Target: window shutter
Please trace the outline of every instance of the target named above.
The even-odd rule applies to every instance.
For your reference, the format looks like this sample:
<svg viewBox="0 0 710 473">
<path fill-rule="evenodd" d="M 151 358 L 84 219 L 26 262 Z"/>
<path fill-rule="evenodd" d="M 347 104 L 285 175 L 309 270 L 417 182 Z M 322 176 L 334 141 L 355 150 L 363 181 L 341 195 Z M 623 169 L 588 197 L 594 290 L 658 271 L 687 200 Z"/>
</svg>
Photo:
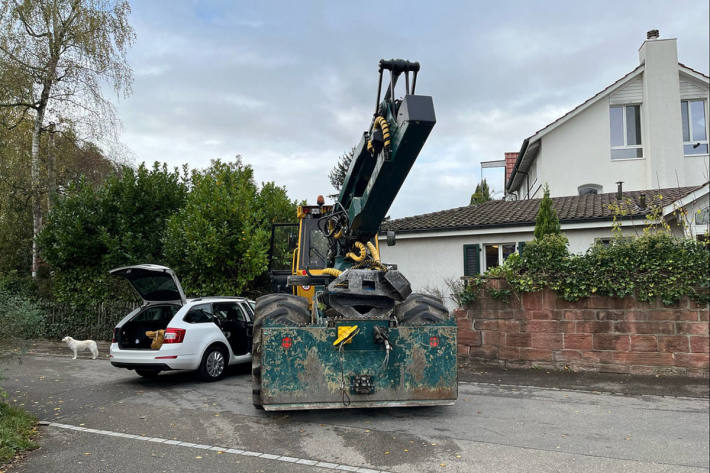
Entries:
<svg viewBox="0 0 710 473">
<path fill-rule="evenodd" d="M 464 246 L 464 276 L 474 276 L 480 274 L 480 244 L 468 244 Z"/>
<path fill-rule="evenodd" d="M 521 256 L 523 251 L 523 250 L 526 244 L 525 240 L 520 242 L 518 242 L 518 252 Z"/>
</svg>

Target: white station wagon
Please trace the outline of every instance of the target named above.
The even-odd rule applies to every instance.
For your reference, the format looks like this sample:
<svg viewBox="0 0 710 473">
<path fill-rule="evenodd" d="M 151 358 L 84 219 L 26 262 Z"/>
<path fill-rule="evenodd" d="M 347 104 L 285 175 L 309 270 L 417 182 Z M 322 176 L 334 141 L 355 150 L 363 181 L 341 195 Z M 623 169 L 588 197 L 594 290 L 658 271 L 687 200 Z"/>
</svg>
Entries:
<svg viewBox="0 0 710 473">
<path fill-rule="evenodd" d="M 250 362 L 254 313 L 253 308 L 254 302 L 242 297 L 213 297 L 186 299 L 178 279 L 171 269 L 163 266 L 147 264 L 116 268 L 109 273 L 127 279 L 144 301 L 143 305 L 123 318 L 115 328 L 110 349 L 110 361 L 113 366 L 135 370 L 142 377 L 152 377 L 165 370 L 196 370 L 201 378 L 208 381 L 218 380 L 224 375 L 226 366 Z M 165 330 L 163 345 L 156 349 L 151 349 L 152 339 L 147 336 L 147 331 Z"/>
</svg>

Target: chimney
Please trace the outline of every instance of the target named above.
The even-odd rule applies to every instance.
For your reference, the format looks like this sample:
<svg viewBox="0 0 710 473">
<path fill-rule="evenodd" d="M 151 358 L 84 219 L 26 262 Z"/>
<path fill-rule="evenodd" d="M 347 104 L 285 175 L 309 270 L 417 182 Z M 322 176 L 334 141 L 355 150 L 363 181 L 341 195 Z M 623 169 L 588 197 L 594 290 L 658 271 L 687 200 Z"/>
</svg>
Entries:
<svg viewBox="0 0 710 473">
<path fill-rule="evenodd" d="M 505 152 L 505 184 L 507 185 L 511 174 L 518 157 L 518 152 Z"/>
<path fill-rule="evenodd" d="M 617 200 L 621 201 L 623 197 L 623 181 L 618 181 L 616 182 L 617 186 L 617 190 L 616 199 Z"/>
<path fill-rule="evenodd" d="M 647 40 L 656 39 L 660 38 L 659 37 L 659 31 L 658 29 L 654 29 L 647 32 Z"/>
<path fill-rule="evenodd" d="M 681 186 L 686 182 L 686 167 L 678 144 L 683 142 L 681 122 L 681 103 L 677 40 L 673 38 L 658 38 L 653 29 L 648 33 L 649 39 L 645 40 L 639 50 L 639 59 L 644 68 L 642 80 L 643 94 L 643 105 L 641 109 L 641 126 L 643 150 L 646 166 L 645 174 L 646 188 L 655 187 L 663 188 L 676 187 L 679 181 Z"/>
</svg>

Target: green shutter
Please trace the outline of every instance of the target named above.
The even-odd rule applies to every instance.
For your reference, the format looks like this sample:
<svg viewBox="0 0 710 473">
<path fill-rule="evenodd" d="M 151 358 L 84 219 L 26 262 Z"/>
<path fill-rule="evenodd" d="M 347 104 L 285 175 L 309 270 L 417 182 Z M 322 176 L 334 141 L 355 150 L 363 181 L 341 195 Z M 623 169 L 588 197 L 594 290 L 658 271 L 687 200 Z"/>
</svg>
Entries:
<svg viewBox="0 0 710 473">
<path fill-rule="evenodd" d="M 480 274 L 480 244 L 463 244 L 464 260 L 464 276 L 474 276 Z"/>
<path fill-rule="evenodd" d="M 525 240 L 520 242 L 518 242 L 518 253 L 522 255 L 523 250 L 526 244 Z"/>
</svg>

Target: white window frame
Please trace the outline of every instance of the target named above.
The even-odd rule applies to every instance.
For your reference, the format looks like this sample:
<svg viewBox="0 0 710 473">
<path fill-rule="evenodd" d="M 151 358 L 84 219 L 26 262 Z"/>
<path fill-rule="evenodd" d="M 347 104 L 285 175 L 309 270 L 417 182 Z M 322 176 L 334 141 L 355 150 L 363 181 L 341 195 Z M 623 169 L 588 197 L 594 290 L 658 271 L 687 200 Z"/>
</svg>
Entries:
<svg viewBox="0 0 710 473">
<path fill-rule="evenodd" d="M 487 265 L 487 259 L 486 248 L 487 246 L 498 245 L 498 266 L 500 266 L 504 263 L 503 254 L 503 245 L 514 245 L 514 253 L 519 253 L 518 242 L 512 242 L 508 241 L 500 243 L 496 242 L 490 242 L 481 244 L 481 252 L 482 256 L 481 261 L 481 266 L 480 270 L 482 275 L 488 270 Z"/>
<path fill-rule="evenodd" d="M 630 103 L 628 104 L 618 104 L 610 105 L 609 109 L 621 107 L 622 109 L 622 124 L 624 145 L 620 146 L 611 146 L 611 138 L 610 141 L 610 159 L 614 161 L 633 160 L 646 158 L 643 149 L 643 136 L 642 132 L 643 128 L 642 119 L 642 104 L 638 103 Z M 628 145 L 627 142 L 628 137 L 627 128 L 626 107 L 632 107 L 634 106 L 639 107 L 639 118 L 640 116 L 639 124 L 641 128 L 641 144 L 637 145 Z M 613 158 L 611 151 L 616 150 L 620 150 L 623 149 L 641 149 L 643 154 L 639 157 L 617 158 Z M 611 128 L 611 124 L 610 122 L 609 128 Z"/>
<path fill-rule="evenodd" d="M 699 156 L 705 156 L 709 153 L 691 154 L 685 154 L 685 145 L 693 145 L 697 143 L 708 145 L 708 150 L 710 153 L 710 144 L 708 140 L 710 134 L 708 128 L 708 106 L 707 108 L 708 101 L 704 98 L 693 98 L 689 99 L 681 99 L 681 108 L 684 101 L 688 104 L 688 122 L 689 138 L 692 138 L 690 142 L 683 141 L 683 152 L 684 156 L 692 157 Z M 705 113 L 706 139 L 703 141 L 692 140 L 693 134 L 693 130 L 692 126 L 693 122 L 691 114 L 691 108 L 688 102 L 693 102 L 695 101 L 701 101 L 703 104 L 703 109 Z M 681 128 L 683 125 L 681 122 Z M 681 118 L 682 120 L 682 113 Z"/>
</svg>

